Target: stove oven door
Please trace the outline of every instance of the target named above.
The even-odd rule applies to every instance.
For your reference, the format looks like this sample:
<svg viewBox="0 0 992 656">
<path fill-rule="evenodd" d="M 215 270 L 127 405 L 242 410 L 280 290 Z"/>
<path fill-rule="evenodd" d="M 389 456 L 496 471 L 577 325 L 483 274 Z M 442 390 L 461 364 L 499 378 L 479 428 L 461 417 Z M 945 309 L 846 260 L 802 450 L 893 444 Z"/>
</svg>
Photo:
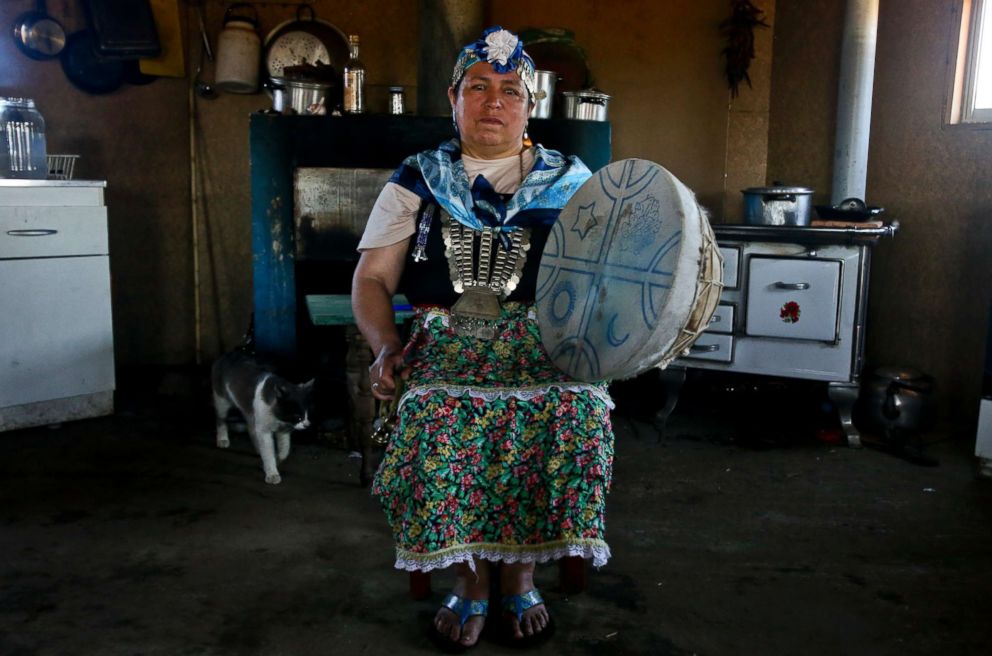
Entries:
<svg viewBox="0 0 992 656">
<path fill-rule="evenodd" d="M 837 260 L 806 259 L 753 256 L 749 257 L 745 330 L 747 335 L 791 339 L 836 342 L 838 338 L 838 321 L 841 273 L 841 262 Z"/>
</svg>

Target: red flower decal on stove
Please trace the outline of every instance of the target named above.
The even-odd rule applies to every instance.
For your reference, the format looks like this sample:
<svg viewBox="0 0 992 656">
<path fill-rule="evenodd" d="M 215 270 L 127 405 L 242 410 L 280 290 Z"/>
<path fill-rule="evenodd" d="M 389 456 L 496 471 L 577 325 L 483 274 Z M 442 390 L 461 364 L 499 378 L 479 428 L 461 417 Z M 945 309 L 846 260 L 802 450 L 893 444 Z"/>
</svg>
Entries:
<svg viewBox="0 0 992 656">
<path fill-rule="evenodd" d="M 799 304 L 793 300 L 784 304 L 780 310 L 780 318 L 787 323 L 798 323 L 801 312 Z"/>
</svg>

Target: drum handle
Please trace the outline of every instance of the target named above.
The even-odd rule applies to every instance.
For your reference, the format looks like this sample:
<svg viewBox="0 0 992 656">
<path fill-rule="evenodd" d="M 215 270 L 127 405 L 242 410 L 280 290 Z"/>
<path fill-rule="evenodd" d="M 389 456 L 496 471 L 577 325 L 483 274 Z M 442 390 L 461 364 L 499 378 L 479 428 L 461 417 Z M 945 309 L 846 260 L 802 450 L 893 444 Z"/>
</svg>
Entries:
<svg viewBox="0 0 992 656">
<path fill-rule="evenodd" d="M 773 285 L 776 289 L 785 290 L 791 290 L 795 291 L 800 290 L 806 290 L 810 288 L 810 284 L 805 282 L 795 283 L 787 283 L 779 281 Z"/>
<path fill-rule="evenodd" d="M 719 351 L 720 345 L 717 343 L 713 344 L 701 345 L 695 345 L 691 346 L 690 351 L 696 353 L 711 353 Z"/>
</svg>

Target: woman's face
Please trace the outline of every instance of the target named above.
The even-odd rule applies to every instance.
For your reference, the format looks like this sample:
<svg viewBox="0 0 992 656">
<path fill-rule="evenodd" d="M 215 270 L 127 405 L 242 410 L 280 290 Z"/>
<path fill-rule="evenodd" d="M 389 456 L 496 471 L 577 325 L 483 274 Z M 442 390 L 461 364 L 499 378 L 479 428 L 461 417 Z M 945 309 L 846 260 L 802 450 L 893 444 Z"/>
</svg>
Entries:
<svg viewBox="0 0 992 656">
<path fill-rule="evenodd" d="M 530 109 L 528 95 L 522 81 L 516 72 L 498 73 L 487 62 L 478 62 L 467 70 L 457 90 L 449 88 L 448 93 L 459 132 L 463 152 L 469 156 L 489 159 L 517 154 L 522 146 L 522 139 Z"/>
</svg>

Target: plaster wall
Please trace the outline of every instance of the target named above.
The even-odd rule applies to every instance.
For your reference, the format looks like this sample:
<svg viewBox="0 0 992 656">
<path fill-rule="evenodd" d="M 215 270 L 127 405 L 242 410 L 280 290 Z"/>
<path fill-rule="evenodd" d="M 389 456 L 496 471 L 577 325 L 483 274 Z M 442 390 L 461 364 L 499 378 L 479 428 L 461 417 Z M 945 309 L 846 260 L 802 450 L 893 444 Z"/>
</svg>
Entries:
<svg viewBox="0 0 992 656">
<path fill-rule="evenodd" d="M 34 97 L 48 122 L 49 151 L 81 154 L 76 177 L 108 180 L 116 352 L 118 364 L 179 364 L 208 359 L 240 342 L 251 313 L 251 272 L 248 116 L 271 105 L 265 93 L 249 95 L 222 94 L 208 101 L 191 94 L 196 69 L 203 62 L 202 80 L 213 81 L 213 63 L 202 59 L 198 14 L 202 8 L 208 38 L 215 48 L 228 3 L 221 0 L 177 0 L 183 24 L 186 77 L 160 79 L 146 86 L 126 86 L 104 97 L 86 94 L 68 83 L 57 60 L 38 62 L 23 56 L 9 39 L 0 39 L 0 94 Z M 492 0 L 484 5 L 488 20 L 512 28 L 558 26 L 571 29 L 586 52 L 595 83 L 614 97 L 609 113 L 614 126 L 614 158 L 643 157 L 662 163 L 692 187 L 719 221 L 726 205 L 725 167 L 738 172 L 738 177 L 761 178 L 765 148 L 744 137 L 753 154 L 728 165 L 728 134 L 746 135 L 728 124 L 729 95 L 722 74 L 720 23 L 729 13 L 725 0 L 605 3 L 592 0 L 529 2 L 521 0 Z M 362 58 L 368 69 L 368 103 L 371 112 L 386 112 L 386 87 L 396 84 L 407 86 L 407 103 L 415 110 L 417 82 L 418 2 L 399 0 L 352 3 L 313 0 L 316 16 L 362 38 Z M 759 32 L 759 57 L 752 72 L 756 89 L 743 88 L 737 106 L 747 111 L 767 105 L 771 37 Z M 256 1 L 262 37 L 296 15 L 292 4 Z M 79 0 L 48 0 L 48 10 L 72 32 L 86 26 Z M 0 25 L 10 25 L 18 15 L 35 7 L 34 0 L 4 0 L 0 5 Z M 772 10 L 774 0 L 765 0 L 758 5 Z"/>
<path fill-rule="evenodd" d="M 881 364 L 910 365 L 937 377 L 941 414 L 960 423 L 966 434 L 972 435 L 977 413 L 992 276 L 992 225 L 988 219 L 992 211 L 992 129 L 947 124 L 943 118 L 956 44 L 960 2 L 953 0 L 906 0 L 880 3 L 866 201 L 886 208 L 887 219 L 900 221 L 899 234 L 876 247 L 872 273 L 867 342 L 867 371 Z M 816 188 L 815 203 L 829 202 L 832 171 L 833 141 L 844 2 L 823 0 L 778 0 L 768 161 L 769 178 L 786 179 Z"/>
</svg>

